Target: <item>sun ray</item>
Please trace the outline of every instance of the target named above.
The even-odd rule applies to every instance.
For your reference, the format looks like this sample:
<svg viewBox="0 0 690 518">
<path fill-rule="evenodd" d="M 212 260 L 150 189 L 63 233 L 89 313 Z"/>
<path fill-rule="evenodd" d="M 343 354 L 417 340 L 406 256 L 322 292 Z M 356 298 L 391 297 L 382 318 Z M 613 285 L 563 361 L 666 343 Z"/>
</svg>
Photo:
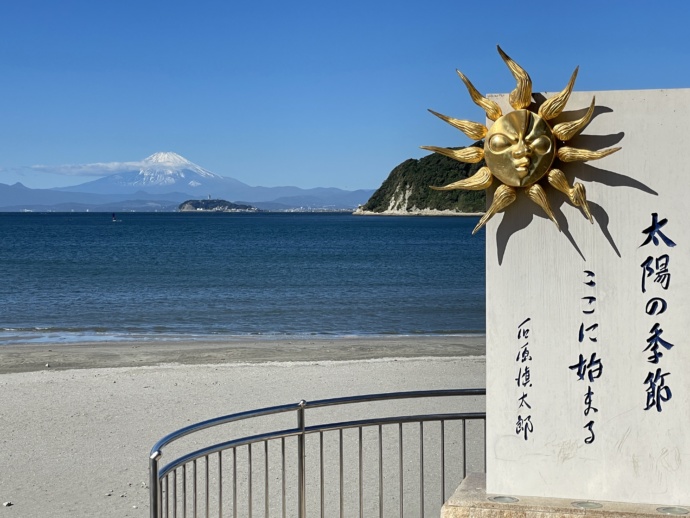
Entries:
<svg viewBox="0 0 690 518">
<path fill-rule="evenodd" d="M 573 205 L 580 208 L 591 223 L 593 223 L 593 219 L 586 200 L 586 191 L 584 185 L 580 183 L 574 183 L 573 187 L 571 188 L 563 172 L 558 169 L 551 169 L 547 176 L 549 184 L 556 189 L 565 194 Z"/>
<path fill-rule="evenodd" d="M 482 167 L 471 177 L 440 187 L 434 186 L 430 186 L 431 189 L 441 191 L 456 190 L 460 189 L 465 190 L 483 190 L 489 187 L 492 183 L 493 177 L 488 167 Z"/>
<path fill-rule="evenodd" d="M 620 150 L 620 147 L 611 148 L 598 151 L 595 151 L 564 146 L 564 147 L 559 148 L 557 154 L 559 159 L 564 162 L 587 161 L 600 159 L 610 155 Z"/>
<path fill-rule="evenodd" d="M 560 231 L 560 226 L 556 220 L 553 212 L 546 196 L 544 189 L 538 184 L 534 184 L 526 191 L 529 198 L 535 203 L 540 206 L 551 220 L 556 226 Z"/>
<path fill-rule="evenodd" d="M 497 103 L 486 98 L 476 90 L 476 89 L 466 76 L 458 70 L 455 70 L 465 85 L 473 101 L 485 111 L 488 118 L 495 121 L 502 116 L 502 112 Z"/>
<path fill-rule="evenodd" d="M 514 61 L 497 45 L 498 51 L 504 61 L 509 68 L 513 76 L 517 82 L 516 88 L 509 94 L 509 104 L 516 110 L 527 108 L 531 104 L 532 86 L 532 82 L 528 73 Z"/>
<path fill-rule="evenodd" d="M 550 120 L 558 116 L 562 112 L 566 105 L 575 83 L 579 67 L 576 67 L 566 88 L 553 97 L 546 100 L 540 107 L 538 111 L 539 116 L 546 120 Z"/>
<path fill-rule="evenodd" d="M 476 140 L 480 140 L 484 138 L 488 130 L 487 127 L 480 123 L 449 117 L 429 109 L 428 111 L 462 132 L 471 139 Z"/>
<path fill-rule="evenodd" d="M 423 149 L 429 150 L 449 157 L 462 162 L 471 163 L 476 163 L 481 161 L 484 157 L 484 150 L 481 148 L 472 146 L 464 148 L 458 149 L 447 148 L 431 146 L 419 146 Z"/>
<path fill-rule="evenodd" d="M 593 97 L 591 104 L 585 115 L 581 118 L 575 121 L 559 123 L 554 126 L 553 131 L 554 135 L 561 141 L 565 141 L 569 140 L 579 133 L 590 121 L 594 111 L 595 105 L 595 97 Z"/>
<path fill-rule="evenodd" d="M 498 212 L 504 209 L 516 200 L 516 190 L 508 185 L 502 184 L 495 191 L 493 200 L 491 205 L 472 232 L 473 235 L 486 224 L 486 222 Z"/>
</svg>

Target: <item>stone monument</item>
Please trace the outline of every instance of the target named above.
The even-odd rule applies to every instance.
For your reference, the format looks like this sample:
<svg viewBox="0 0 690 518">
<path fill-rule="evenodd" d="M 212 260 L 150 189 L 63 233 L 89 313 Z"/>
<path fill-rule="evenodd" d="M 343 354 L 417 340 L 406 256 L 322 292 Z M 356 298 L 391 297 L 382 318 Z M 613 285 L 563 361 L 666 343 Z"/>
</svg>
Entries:
<svg viewBox="0 0 690 518">
<path fill-rule="evenodd" d="M 486 111 L 488 126 L 435 114 L 474 139 L 485 139 L 484 148 L 428 148 L 465 162 L 485 159 L 486 165 L 475 176 L 440 189 L 491 189 L 492 202 L 475 230 L 486 224 L 487 316 L 487 453 L 486 487 L 475 476 L 444 507 L 445 516 L 465 516 L 492 513 L 577 513 L 577 507 L 626 514 L 687 514 L 690 503 L 690 375 L 690 345 L 683 342 L 690 327 L 690 227 L 686 222 L 688 205 L 684 175 L 685 126 L 690 117 L 690 89 L 633 91 L 573 92 L 577 69 L 564 90 L 557 94 L 532 94 L 530 76 L 498 48 L 518 84 L 511 94 L 483 97 L 459 71 L 472 99 Z"/>
</svg>

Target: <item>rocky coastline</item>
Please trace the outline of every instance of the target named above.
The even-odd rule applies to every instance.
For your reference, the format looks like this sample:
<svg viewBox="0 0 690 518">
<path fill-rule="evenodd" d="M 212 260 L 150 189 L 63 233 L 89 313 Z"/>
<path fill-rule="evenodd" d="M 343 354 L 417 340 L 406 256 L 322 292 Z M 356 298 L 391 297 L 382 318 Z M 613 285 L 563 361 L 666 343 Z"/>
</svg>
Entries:
<svg viewBox="0 0 690 518">
<path fill-rule="evenodd" d="M 461 217 L 479 217 L 483 215 L 483 212 L 462 212 L 453 210 L 425 209 L 419 209 L 415 208 L 407 210 L 401 209 L 392 209 L 378 212 L 376 211 L 365 210 L 360 207 L 353 212 L 353 215 L 362 216 L 438 216 Z"/>
</svg>

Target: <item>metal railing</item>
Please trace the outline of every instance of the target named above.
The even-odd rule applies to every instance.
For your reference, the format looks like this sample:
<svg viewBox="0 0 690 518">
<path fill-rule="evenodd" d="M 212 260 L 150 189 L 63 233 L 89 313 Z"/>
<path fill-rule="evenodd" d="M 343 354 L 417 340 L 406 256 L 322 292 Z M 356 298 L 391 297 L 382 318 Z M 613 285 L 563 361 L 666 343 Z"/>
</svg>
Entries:
<svg viewBox="0 0 690 518">
<path fill-rule="evenodd" d="M 299 402 L 232 414 L 196 423 L 165 436 L 152 447 L 149 462 L 150 514 L 151 518 L 254 516 L 258 512 L 266 518 L 273 516 L 307 518 L 307 508 L 312 516 L 369 516 L 400 515 L 438 516 L 443 503 L 469 471 L 485 471 L 485 389 L 456 389 L 387 393 Z M 161 466 L 163 449 L 173 448 L 177 447 L 176 458 Z M 310 415 L 321 413 L 322 424 L 307 424 L 307 410 Z M 257 423 L 270 416 L 269 424 L 257 433 Z M 287 425 L 296 418 L 296 427 L 276 428 L 287 418 Z M 421 405 L 431 408 L 432 413 L 417 413 Z M 384 404 L 386 417 L 379 417 L 383 413 L 376 403 Z M 226 424 L 240 428 L 229 432 Z M 455 405 L 456 411 L 448 412 Z"/>
</svg>

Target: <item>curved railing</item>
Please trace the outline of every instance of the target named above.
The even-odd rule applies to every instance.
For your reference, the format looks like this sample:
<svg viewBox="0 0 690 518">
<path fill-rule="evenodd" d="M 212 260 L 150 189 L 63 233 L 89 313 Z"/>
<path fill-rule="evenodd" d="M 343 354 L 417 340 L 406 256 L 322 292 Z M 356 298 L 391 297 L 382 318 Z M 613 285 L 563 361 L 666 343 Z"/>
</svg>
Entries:
<svg viewBox="0 0 690 518">
<path fill-rule="evenodd" d="M 455 389 L 388 393 L 307 401 L 236 413 L 207 420 L 182 428 L 160 439 L 152 448 L 149 461 L 150 514 L 151 518 L 199 516 L 252 516 L 263 502 L 262 515 L 307 517 L 307 507 L 314 516 L 344 516 L 357 510 L 359 517 L 390 514 L 390 507 L 397 507 L 400 516 L 411 507 L 419 509 L 419 516 L 437 515 L 450 490 L 457 488 L 469 469 L 482 472 L 485 468 L 484 446 L 485 436 L 484 389 Z M 177 447 L 175 458 L 161 466 L 163 450 Z M 309 415 L 321 413 L 321 424 L 307 424 L 307 410 Z M 279 427 L 281 419 L 294 419 L 295 426 Z M 258 422 L 270 416 L 270 422 L 261 427 Z M 417 413 L 423 405 L 432 413 Z M 385 405 L 383 412 L 374 408 L 377 403 Z M 227 431 L 228 424 L 236 426 L 237 430 Z M 258 478 L 263 484 L 254 485 Z"/>
</svg>

